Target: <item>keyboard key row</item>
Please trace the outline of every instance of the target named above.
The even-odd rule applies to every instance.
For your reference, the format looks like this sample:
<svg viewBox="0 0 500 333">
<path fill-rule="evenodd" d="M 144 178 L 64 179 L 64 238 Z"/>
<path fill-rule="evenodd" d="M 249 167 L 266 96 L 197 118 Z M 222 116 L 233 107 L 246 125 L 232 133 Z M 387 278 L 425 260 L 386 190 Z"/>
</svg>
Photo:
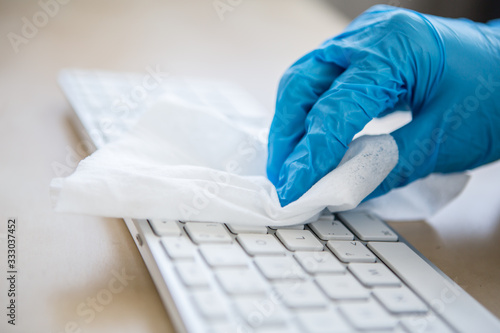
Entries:
<svg viewBox="0 0 500 333">
<path fill-rule="evenodd" d="M 246 268 L 219 268 L 214 271 L 216 279 L 226 294 L 233 295 L 233 301 L 241 315 L 250 326 L 260 328 L 285 324 L 286 318 L 283 306 L 293 311 L 315 311 L 308 313 L 296 313 L 298 319 L 309 332 L 339 332 L 350 331 L 348 322 L 361 330 L 393 330 L 398 323 L 398 319 L 389 314 L 426 314 L 429 308 L 411 291 L 406 287 L 366 288 L 351 274 L 319 275 L 313 280 L 280 280 L 273 280 L 271 294 L 267 282 L 254 270 Z M 207 272 L 192 262 L 181 262 L 176 264 L 176 270 L 186 286 L 193 288 L 193 301 L 200 312 L 207 320 L 214 321 L 223 319 L 226 315 L 221 295 L 208 288 Z M 272 260 L 286 261 L 292 258 L 280 256 L 278 257 L 259 257 L 255 259 L 258 264 L 262 258 L 268 265 Z M 338 301 L 352 300 L 357 302 L 338 303 L 341 314 L 331 307 L 330 301 L 324 295 L 331 299 Z M 293 261 L 288 263 L 288 267 L 281 266 L 279 270 L 295 272 Z M 324 325 L 331 319 L 336 321 L 335 330 L 331 327 L 327 330 Z M 353 267 L 367 266 L 365 267 L 379 266 L 379 264 L 352 264 Z M 406 324 L 413 323 L 420 317 L 412 321 L 406 320 Z M 317 326 L 313 317 L 318 320 Z"/>
<path fill-rule="evenodd" d="M 286 253 L 286 249 L 293 251 L 319 251 L 323 250 L 323 245 L 309 230 L 279 229 L 276 232 L 277 239 L 271 234 L 264 233 L 263 229 L 258 233 L 245 233 L 240 230 L 237 239 L 248 254 L 253 255 L 269 255 L 282 254 Z M 213 243 L 232 243 L 233 241 L 226 228 L 223 224 L 215 223 L 208 223 L 186 222 L 185 227 L 186 231 L 194 243 L 200 244 Z M 344 262 L 372 262 L 376 261 L 376 257 L 360 242 L 356 241 L 336 240 L 328 240 L 327 246 L 338 258 Z M 339 221 L 335 221 L 333 218 L 322 216 L 320 221 L 311 224 L 311 229 L 316 231 L 320 238 L 332 238 L 331 235 L 335 233 L 337 236 L 346 234 L 346 232 L 325 232 L 324 226 L 340 229 L 345 228 Z M 157 220 L 149 220 L 156 234 L 178 236 L 181 231 L 176 222 L 177 221 Z M 254 227 L 240 227 L 249 231 Z M 240 228 L 236 227 L 236 231 Z"/>
<path fill-rule="evenodd" d="M 406 287 L 400 287 L 401 283 L 398 278 L 383 265 L 376 263 L 369 264 L 352 264 L 348 266 L 350 271 L 354 273 L 358 280 L 349 274 L 335 275 L 316 275 L 316 282 L 329 297 L 334 300 L 363 299 L 368 299 L 371 291 L 361 284 L 369 287 L 380 286 L 395 286 L 400 288 L 381 288 L 372 290 L 375 297 L 390 311 L 396 313 L 418 313 L 427 311 L 426 305 Z M 252 294 L 265 293 L 267 284 L 257 272 L 248 268 L 238 268 L 223 268 L 215 271 L 216 277 L 225 292 L 229 294 Z M 259 257 L 255 259 L 258 268 L 266 278 L 273 280 L 288 281 L 283 283 L 287 284 L 291 280 L 301 280 L 305 278 L 305 274 L 290 257 Z M 184 284 L 188 287 L 209 287 L 208 273 L 201 265 L 191 261 L 176 263 L 176 270 Z M 301 284 L 292 281 L 290 291 Z M 346 268 L 339 263 L 340 267 Z M 282 287 L 281 293 L 285 292 Z M 306 255 L 311 253 L 300 253 Z"/>
<path fill-rule="evenodd" d="M 213 267 L 222 266 L 244 266 L 247 262 L 247 257 L 239 245 L 233 243 L 231 244 L 203 244 L 199 245 L 200 252 L 209 265 Z M 295 258 L 299 261 L 306 271 L 312 274 L 342 272 L 345 270 L 345 266 L 338 261 L 329 251 L 322 251 L 322 245 L 321 248 L 317 247 L 317 251 L 296 251 L 294 254 Z M 237 240 L 248 254 L 253 256 L 264 255 L 284 255 L 286 250 L 280 242 L 271 234 L 242 234 L 237 236 Z M 347 263 L 352 262 L 374 262 L 376 258 L 361 242 L 353 241 L 328 241 L 327 246 L 339 259 Z M 175 260 L 180 259 L 192 259 L 197 248 L 187 237 L 162 237 L 161 242 L 169 257 Z M 303 230 L 304 239 L 297 237 L 297 234 L 292 235 L 293 238 L 300 238 L 299 243 L 310 237 L 307 230 Z M 284 232 L 280 233 L 281 237 L 290 237 L 290 234 L 283 236 L 289 232 L 298 232 L 294 230 L 284 230 Z M 310 245 L 300 246 L 296 248 L 302 248 L 311 249 Z"/>
<path fill-rule="evenodd" d="M 337 215 L 348 225 L 361 240 L 368 241 L 397 241 L 398 237 L 385 223 L 373 215 L 362 212 L 344 212 Z M 344 225 L 341 221 L 335 219 L 334 215 L 323 215 L 315 222 L 308 224 L 318 237 L 323 240 L 354 240 L 353 234 Z M 186 230 L 195 243 L 218 242 L 231 242 L 231 238 L 221 223 L 206 223 L 186 222 Z M 277 228 L 278 232 L 277 235 L 290 250 L 296 250 L 292 244 L 302 245 L 309 242 L 312 247 L 319 246 L 314 237 L 307 237 L 308 232 L 301 234 L 300 231 L 304 231 L 304 225 Z M 177 236 L 182 233 L 176 221 L 172 220 L 150 219 L 149 221 L 155 233 L 159 236 Z M 243 233 L 262 234 L 267 234 L 267 228 L 263 226 L 255 226 L 232 224 L 226 225 L 232 233 L 237 234 Z M 295 235 L 305 237 L 304 242 L 292 242 L 297 239 L 291 237 Z M 280 237 L 279 234 L 285 231 L 289 232 Z"/>
<path fill-rule="evenodd" d="M 310 225 L 310 230 L 278 229 L 269 233 L 261 228 L 225 225 L 216 223 L 203 223 L 189 222 L 179 225 L 177 221 L 161 220 L 149 220 L 153 231 L 158 235 L 167 235 L 161 238 L 161 244 L 170 258 L 174 260 L 175 271 L 184 285 L 191 290 L 192 300 L 201 315 L 212 323 L 227 324 L 227 305 L 234 305 L 247 324 L 255 328 L 255 332 L 286 330 L 290 311 L 307 332 L 351 332 L 353 327 L 360 330 L 381 330 L 402 331 L 402 326 L 413 332 L 415 322 L 428 317 L 429 309 L 423 301 L 400 281 L 398 277 L 385 265 L 377 261 L 375 256 L 362 242 L 353 240 L 353 236 L 343 224 L 332 217 L 322 217 Z M 211 289 L 211 273 L 222 292 Z M 326 249 L 316 237 L 327 241 Z M 182 225 L 190 237 L 182 236 Z M 196 259 L 197 251 L 206 264 Z M 444 325 L 437 319 L 435 326 L 440 328 Z M 237 242 L 233 241 L 229 231 L 235 234 Z M 404 315 L 401 321 L 392 315 Z M 265 312 L 266 308 L 274 307 L 270 313 Z M 226 300 L 224 295 L 231 295 L 231 300 Z"/>
<path fill-rule="evenodd" d="M 373 215 L 362 212 L 344 212 L 337 215 L 348 225 L 361 240 L 368 241 L 397 241 L 397 235 L 384 223 L 379 219 Z M 354 240 L 353 233 L 347 229 L 341 221 L 335 219 L 334 215 L 323 215 L 315 222 L 308 224 L 318 237 L 323 240 Z M 218 223 L 205 223 L 187 222 L 186 225 L 188 232 L 195 242 L 226 242 L 230 241 L 222 228 L 210 229 Z M 176 235 L 180 235 L 180 230 L 175 221 L 167 220 L 149 220 L 156 234 L 160 236 Z M 268 229 L 263 226 L 258 226 L 231 224 L 226 225 L 232 233 L 237 234 L 243 233 L 266 234 Z M 293 231 L 291 230 L 300 231 L 304 229 L 304 225 L 298 225 L 289 227 L 271 227 L 271 229 Z"/>
<path fill-rule="evenodd" d="M 382 303 L 384 307 L 372 298 L 368 297 L 356 302 L 339 303 L 338 307 L 342 315 L 330 306 L 328 301 L 317 286 L 312 281 L 280 282 L 273 284 L 274 293 L 264 293 L 262 289 L 253 289 L 244 284 L 233 284 L 242 276 L 240 271 L 233 271 L 234 274 L 226 275 L 224 286 L 236 286 L 236 292 L 228 292 L 233 295 L 232 301 L 240 314 L 251 327 L 260 327 L 282 325 L 287 321 L 284 306 L 295 312 L 300 322 L 312 332 L 330 332 L 333 328 L 329 326 L 324 326 L 326 322 L 334 323 L 324 316 L 328 316 L 337 323 L 333 332 L 343 332 L 349 328 L 348 322 L 357 328 L 363 330 L 393 329 L 398 324 L 398 319 L 392 316 L 388 310 L 394 313 L 414 315 L 410 317 L 404 317 L 405 326 L 416 325 L 429 316 L 417 316 L 419 311 L 423 314 L 428 310 L 420 304 L 413 301 L 404 304 L 405 311 L 392 311 L 387 308 L 387 303 Z M 225 317 L 225 312 L 220 310 L 224 307 L 221 295 L 209 290 L 193 291 L 193 299 L 199 311 L 210 320 L 218 320 Z M 405 293 L 408 298 L 418 298 L 407 289 L 397 288 L 377 289 L 377 292 L 396 295 L 400 292 Z M 320 322 L 316 326 L 314 318 Z M 440 327 L 438 322 L 435 327 Z"/>
</svg>

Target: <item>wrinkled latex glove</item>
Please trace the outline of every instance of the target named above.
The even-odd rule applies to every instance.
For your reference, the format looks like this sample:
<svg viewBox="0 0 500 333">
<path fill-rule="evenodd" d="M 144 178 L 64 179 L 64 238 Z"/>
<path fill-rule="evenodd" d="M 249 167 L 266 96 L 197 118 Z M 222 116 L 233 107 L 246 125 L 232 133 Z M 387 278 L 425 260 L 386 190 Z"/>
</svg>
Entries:
<svg viewBox="0 0 500 333">
<path fill-rule="evenodd" d="M 337 166 L 354 136 L 372 119 L 396 110 L 411 110 L 413 119 L 410 123 L 392 133 L 399 150 L 399 161 L 387 178 L 368 198 L 375 197 L 434 172 L 447 173 L 467 170 L 500 158 L 500 26 L 496 20 L 484 25 L 463 19 L 450 19 L 421 14 L 413 11 L 387 6 L 375 6 L 356 18 L 342 34 L 330 39 L 292 65 L 282 77 L 278 90 L 276 110 L 269 137 L 268 177 L 275 184 L 282 206 L 295 201 L 320 179 Z"/>
</svg>

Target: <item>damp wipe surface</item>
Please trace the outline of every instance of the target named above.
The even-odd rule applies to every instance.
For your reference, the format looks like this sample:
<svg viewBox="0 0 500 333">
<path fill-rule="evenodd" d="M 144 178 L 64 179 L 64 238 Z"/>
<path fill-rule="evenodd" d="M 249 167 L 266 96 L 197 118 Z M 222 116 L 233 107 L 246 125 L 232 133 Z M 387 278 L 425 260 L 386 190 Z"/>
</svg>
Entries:
<svg viewBox="0 0 500 333">
<path fill-rule="evenodd" d="M 250 117 L 242 115 L 234 116 L 218 113 L 213 109 L 192 105 L 184 101 L 161 99 L 144 113 L 134 128 L 118 140 L 106 145 L 81 162 L 74 173 L 66 178 L 55 178 L 51 183 L 51 193 L 56 211 L 114 217 L 149 218 L 165 218 L 186 221 L 204 221 L 252 225 L 277 226 L 300 224 L 315 218 L 327 207 L 332 211 L 342 211 L 354 208 L 379 185 L 398 162 L 398 147 L 390 135 L 362 136 L 353 141 L 339 166 L 323 178 L 298 200 L 282 208 L 275 188 L 267 178 L 265 172 L 267 153 L 267 126 L 270 119 L 263 116 Z"/>
</svg>

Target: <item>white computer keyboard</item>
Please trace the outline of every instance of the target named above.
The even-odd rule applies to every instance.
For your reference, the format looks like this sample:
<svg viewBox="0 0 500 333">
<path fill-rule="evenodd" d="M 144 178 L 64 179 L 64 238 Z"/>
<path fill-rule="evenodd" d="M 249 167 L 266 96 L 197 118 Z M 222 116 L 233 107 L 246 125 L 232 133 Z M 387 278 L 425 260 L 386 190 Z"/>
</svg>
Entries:
<svg viewBox="0 0 500 333">
<path fill-rule="evenodd" d="M 471 332 L 487 331 L 499 322 L 465 292 L 412 249 L 384 222 L 368 212 L 349 212 L 334 215 L 326 211 L 318 221 L 297 227 L 280 228 L 241 226 L 237 224 L 204 223 L 164 220 L 129 220 L 128 224 L 177 329 L 192 332 L 256 332 L 437 332 L 442 333 L 458 331 Z M 60 83 L 85 129 L 97 147 L 116 138 L 134 123 L 148 105 L 166 92 L 220 109 L 228 115 L 236 111 L 250 114 L 259 106 L 231 84 L 171 78 L 147 93 L 147 98 L 135 100 L 124 113 L 123 100 L 140 89 L 145 76 L 97 71 L 68 70 L 61 73 Z M 467 316 L 484 317 L 483 326 L 469 323 Z M 248 109 L 242 111 L 242 102 Z"/>
<path fill-rule="evenodd" d="M 397 242 L 398 237 L 386 224 L 371 215 L 363 213 L 347 213 L 338 215 L 339 219 L 332 214 L 325 213 L 318 221 L 304 226 L 278 229 L 232 225 L 161 220 L 147 220 L 164 251 L 193 306 L 204 322 L 203 327 L 212 328 L 212 332 L 342 332 L 371 331 L 398 332 L 419 332 L 424 321 L 429 325 L 421 332 L 452 332 L 449 328 L 435 316 L 423 300 L 377 257 L 385 254 L 376 246 L 383 242 Z M 364 242 L 359 239 L 376 239 L 378 242 Z"/>
</svg>

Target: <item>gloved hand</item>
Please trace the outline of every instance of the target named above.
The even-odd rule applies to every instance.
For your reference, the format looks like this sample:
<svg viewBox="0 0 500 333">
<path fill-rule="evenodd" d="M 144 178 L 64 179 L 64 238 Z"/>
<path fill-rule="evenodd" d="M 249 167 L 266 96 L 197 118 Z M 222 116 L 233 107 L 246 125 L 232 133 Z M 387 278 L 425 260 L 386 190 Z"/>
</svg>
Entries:
<svg viewBox="0 0 500 333">
<path fill-rule="evenodd" d="M 269 137 L 268 177 L 275 185 L 283 206 L 297 199 L 319 180 L 338 165 L 352 139 L 371 119 L 396 110 L 411 110 L 413 118 L 410 123 L 392 133 L 399 150 L 399 161 L 387 178 L 368 198 L 375 197 L 434 172 L 449 173 L 473 168 L 500 158 L 500 28 L 496 21 L 482 24 L 463 19 L 450 19 L 421 14 L 413 11 L 382 5 L 373 7 L 354 20 L 342 34 L 327 41 L 291 66 L 281 80 L 278 91 L 276 110 Z"/>
</svg>

